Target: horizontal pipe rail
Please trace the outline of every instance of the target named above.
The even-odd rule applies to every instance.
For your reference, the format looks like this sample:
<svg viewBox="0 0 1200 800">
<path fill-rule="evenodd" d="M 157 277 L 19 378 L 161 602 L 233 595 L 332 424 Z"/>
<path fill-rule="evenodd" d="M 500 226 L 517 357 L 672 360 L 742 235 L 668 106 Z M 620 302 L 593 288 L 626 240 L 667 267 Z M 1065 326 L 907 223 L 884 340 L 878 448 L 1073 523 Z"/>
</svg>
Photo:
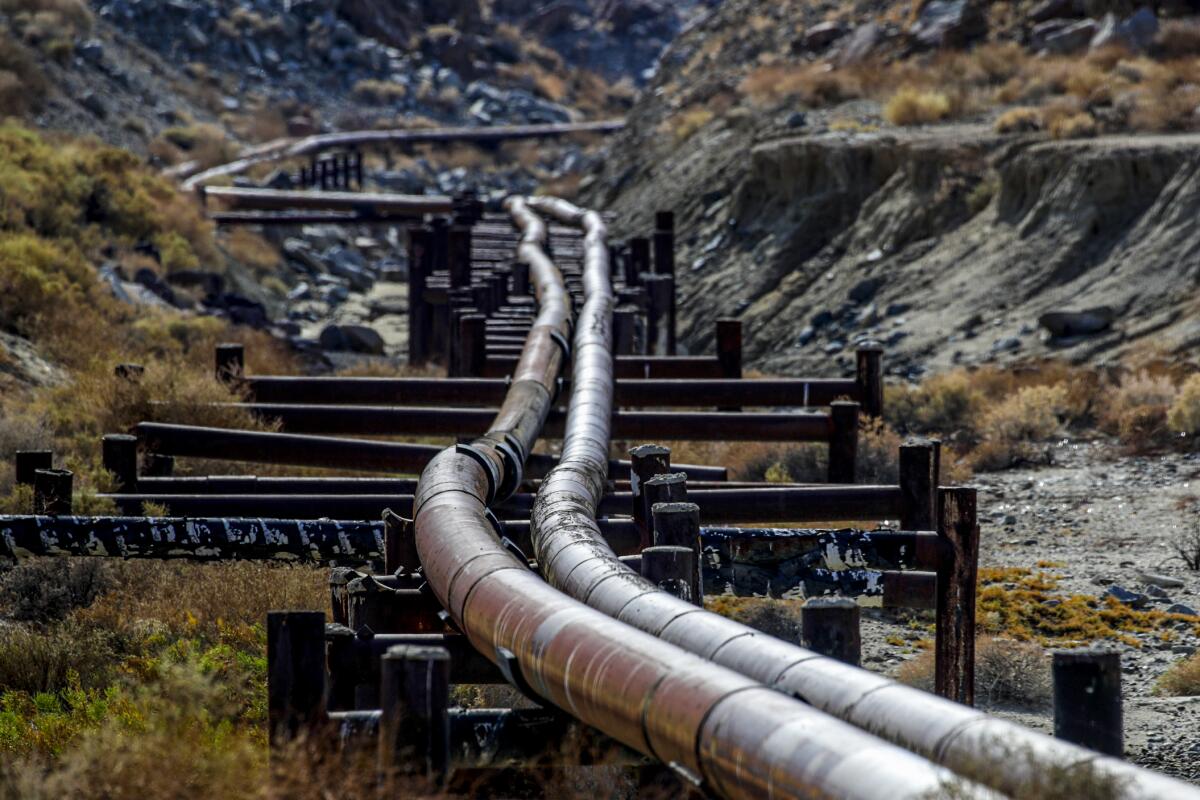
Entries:
<svg viewBox="0 0 1200 800">
<path fill-rule="evenodd" d="M 275 210 L 295 210 L 350 211 L 361 214 L 365 213 L 379 217 L 395 216 L 406 217 L 419 217 L 425 214 L 445 214 L 453 211 L 453 201 L 450 197 L 434 195 L 408 195 L 384 193 L 286 190 L 231 187 L 209 187 L 204 190 L 205 198 L 223 202 L 233 209 L 270 211 Z"/>
<path fill-rule="evenodd" d="M 720 360 L 710 356 L 618 356 L 615 362 L 615 373 L 617 379 L 712 379 L 725 377 Z M 512 356 L 488 357 L 483 377 L 499 378 L 510 374 L 516 359 Z"/>
<path fill-rule="evenodd" d="M 262 419 L 278 421 L 284 432 L 324 434 L 461 436 L 484 427 L 496 416 L 496 409 L 483 408 L 469 409 L 420 407 L 380 406 L 307 405 L 275 403 L 223 404 L 250 413 Z M 668 412 L 642 411 L 615 411 L 612 416 L 613 436 L 624 439 L 650 439 L 709 441 L 757 441 L 824 442 L 834 433 L 829 415 L 817 413 Z M 542 434 L 551 438 L 561 437 L 565 429 L 565 412 L 550 411 Z"/>
<path fill-rule="evenodd" d="M 273 477 L 212 475 L 181 477 L 137 477 L 136 492 L 143 494 L 165 494 L 188 495 L 219 494 L 235 495 L 250 494 L 275 495 L 335 495 L 340 494 L 363 495 L 414 494 L 417 481 L 413 478 L 348 477 Z M 706 481 L 688 480 L 689 489 L 728 489 L 781 488 L 781 484 L 769 484 L 758 482 Z M 628 480 L 609 482 L 615 492 L 630 492 L 630 484 Z M 539 481 L 534 478 L 525 484 L 536 487 Z"/>
<path fill-rule="evenodd" d="M 368 440 L 144 422 L 136 425 L 135 432 L 148 451 L 163 455 L 226 460 L 239 462 L 327 468 L 361 472 L 419 473 L 442 448 L 438 446 Z M 537 478 L 546 474 L 558 462 L 553 456 L 534 454 L 526 457 L 524 478 Z M 680 465 L 679 469 L 701 480 L 725 480 L 728 476 L 727 468 L 702 465 Z M 613 460 L 610 466 L 616 474 L 629 469 L 628 461 Z"/>
</svg>

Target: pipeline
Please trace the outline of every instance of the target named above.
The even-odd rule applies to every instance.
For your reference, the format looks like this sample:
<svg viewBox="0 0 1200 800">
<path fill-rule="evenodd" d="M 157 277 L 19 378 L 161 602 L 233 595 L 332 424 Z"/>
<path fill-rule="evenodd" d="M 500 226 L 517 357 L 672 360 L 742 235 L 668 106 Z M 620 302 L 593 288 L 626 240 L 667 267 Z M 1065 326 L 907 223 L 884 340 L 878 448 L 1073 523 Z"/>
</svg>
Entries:
<svg viewBox="0 0 1200 800">
<path fill-rule="evenodd" d="M 502 547 L 486 514 L 494 482 L 505 484 L 508 461 L 495 453 L 496 437 L 490 434 L 464 448 L 451 448 L 436 456 L 420 477 L 415 504 L 416 544 L 430 587 L 469 640 L 527 693 L 544 698 L 618 740 L 665 763 L 717 793 L 730 798 L 789 797 L 917 797 L 936 791 L 953 776 L 926 760 L 866 734 L 730 670 L 724 669 L 584 606 L 554 590 Z M 562 279 L 539 247 L 546 228 L 529 207 L 548 208 L 584 226 L 589 293 L 575 340 L 570 429 L 560 462 L 538 496 L 538 519 L 542 525 L 596 526 L 591 513 L 605 482 L 612 387 L 610 310 L 612 303 L 602 220 L 566 204 L 511 199 L 507 205 L 523 235 L 519 254 L 537 278 L 539 302 L 559 300 L 543 288 Z M 526 393 L 541 406 L 535 415 L 544 421 L 556 375 L 548 366 L 539 371 L 545 390 Z M 522 364 L 552 357 L 555 371 L 562 362 L 557 353 L 546 353 L 532 334 L 522 356 Z M 490 477 L 487 463 L 498 467 L 499 479 Z M 531 438 L 517 442 L 526 453 Z M 980 794 L 968 785 L 966 796 Z"/>
<path fill-rule="evenodd" d="M 1200 798 L 1196 787 L 1059 740 L 779 640 L 698 607 L 661 590 L 621 563 L 594 521 L 604 487 L 613 399 L 613 361 L 610 347 L 611 293 L 608 264 L 585 259 L 585 301 L 575 340 L 573 388 L 560 464 L 542 481 L 530 520 L 533 548 L 540 570 L 550 584 L 612 618 L 803 702 L 863 731 L 916 752 L 971 780 L 1016 797 L 1045 796 L 1047 782 L 1074 771 L 1089 770 L 1101 781 L 1110 781 L 1121 798 Z M 582 223 L 591 233 L 600 221 L 559 200 L 530 200 L 534 208 L 566 222 Z M 727 763 L 716 762 L 712 783 L 724 791 L 741 790 Z M 882 777 L 873 766 L 863 766 L 891 790 L 887 796 L 903 796 L 910 784 Z M 824 754 L 834 762 L 842 757 L 840 748 Z M 737 768 L 753 772 L 755 768 L 742 761 Z M 696 748 L 703 757 L 706 748 L 702 740 Z M 740 758 L 754 759 L 749 751 Z"/>
</svg>

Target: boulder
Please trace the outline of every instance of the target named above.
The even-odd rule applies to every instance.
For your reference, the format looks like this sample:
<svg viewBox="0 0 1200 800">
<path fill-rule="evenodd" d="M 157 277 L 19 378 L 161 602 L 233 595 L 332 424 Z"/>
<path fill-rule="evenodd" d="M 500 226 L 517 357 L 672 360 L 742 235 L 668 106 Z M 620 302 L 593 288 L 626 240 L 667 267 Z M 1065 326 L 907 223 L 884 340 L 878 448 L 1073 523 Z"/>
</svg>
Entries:
<svg viewBox="0 0 1200 800">
<path fill-rule="evenodd" d="M 1088 48 L 1097 31 L 1097 24 L 1092 20 L 1073 21 L 1062 19 L 1053 19 L 1035 26 L 1031 34 L 1031 45 L 1034 50 L 1044 50 L 1051 53 L 1063 55 L 1078 52 Z"/>
<path fill-rule="evenodd" d="M 962 47 L 987 33 L 987 22 L 981 8 L 972 0 L 929 0 L 921 10 L 917 20 L 910 28 L 909 33 L 917 43 L 927 48 Z"/>
<path fill-rule="evenodd" d="M 1097 49 L 1112 45 L 1121 46 L 1135 52 L 1142 52 L 1150 47 L 1159 31 L 1159 25 L 1156 15 L 1150 8 L 1144 6 L 1123 20 L 1118 21 L 1112 13 L 1106 14 L 1091 41 L 1090 48 Z"/>
<path fill-rule="evenodd" d="M 826 21 L 813 26 L 806 30 L 801 40 L 802 49 L 806 51 L 820 51 L 828 47 L 846 34 L 846 27 L 839 21 Z"/>
<path fill-rule="evenodd" d="M 338 351 L 346 351 L 371 355 L 385 355 L 385 344 L 383 338 L 372 328 L 360 325 L 329 325 L 321 333 L 319 339 L 321 347 L 327 350 Z"/>
<path fill-rule="evenodd" d="M 1051 311 L 1039 316 L 1038 324 L 1047 330 L 1055 338 L 1093 335 L 1108 330 L 1115 318 L 1115 313 L 1107 305 L 1081 311 Z"/>
<path fill-rule="evenodd" d="M 1144 595 L 1127 589 L 1118 585 L 1114 585 L 1109 587 L 1104 593 L 1103 597 L 1110 597 L 1123 604 L 1136 609 L 1145 607 L 1149 603 L 1148 598 Z"/>
<path fill-rule="evenodd" d="M 862 279 L 851 289 L 848 295 L 850 301 L 861 304 L 871 300 L 882 285 L 882 279 L 877 277 Z"/>
<path fill-rule="evenodd" d="M 848 36 L 843 38 L 842 43 L 835 61 L 835 66 L 842 67 L 860 63 L 872 55 L 883 39 L 883 30 L 877 23 L 871 22 L 858 27 Z"/>
<path fill-rule="evenodd" d="M 1073 16 L 1076 10 L 1074 0 L 1041 0 L 1029 13 L 1029 19 L 1037 24 L 1052 19 Z"/>
</svg>

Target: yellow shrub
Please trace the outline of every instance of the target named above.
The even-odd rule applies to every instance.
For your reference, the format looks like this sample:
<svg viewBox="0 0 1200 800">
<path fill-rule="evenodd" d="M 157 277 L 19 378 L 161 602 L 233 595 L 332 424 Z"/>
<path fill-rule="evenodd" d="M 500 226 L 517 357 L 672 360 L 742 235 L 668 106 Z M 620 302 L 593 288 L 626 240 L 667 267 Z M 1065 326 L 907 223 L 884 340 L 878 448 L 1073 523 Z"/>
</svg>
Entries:
<svg viewBox="0 0 1200 800">
<path fill-rule="evenodd" d="M 885 390 L 884 416 L 890 425 L 902 433 L 950 433 L 972 427 L 984 399 L 978 388 L 974 386 L 972 375 L 963 369 L 930 377 L 917 387 L 888 385 Z"/>
<path fill-rule="evenodd" d="M 1183 383 L 1169 409 L 1167 419 L 1168 424 L 1171 430 L 1177 433 L 1193 436 L 1200 431 L 1200 374 L 1194 374 Z"/>
<path fill-rule="evenodd" d="M 994 123 L 994 130 L 998 133 L 1015 133 L 1035 131 L 1040 130 L 1042 126 L 1042 120 L 1040 112 L 1036 109 L 1031 107 L 1019 107 L 1010 110 L 1001 115 Z"/>
<path fill-rule="evenodd" d="M 1194 655 L 1186 659 L 1179 661 L 1160 677 L 1155 687 L 1156 693 L 1174 696 L 1195 696 L 1200 695 L 1200 655 Z"/>
<path fill-rule="evenodd" d="M 1043 440 L 1053 435 L 1060 428 L 1060 416 L 1065 412 L 1067 405 L 1067 388 L 1061 385 L 1048 386 L 1031 386 L 1020 389 L 1016 394 L 1004 400 L 987 412 L 981 422 L 981 432 L 993 439 L 1014 442 Z"/>
<path fill-rule="evenodd" d="M 903 126 L 928 124 L 944 120 L 951 116 L 954 106 L 950 97 L 945 92 L 904 87 L 894 94 L 884 106 L 883 117 L 890 123 Z"/>
<path fill-rule="evenodd" d="M 1098 130 L 1096 121 L 1088 112 L 1081 112 L 1056 118 L 1048 125 L 1051 136 L 1056 139 L 1087 138 L 1095 136 Z"/>
</svg>

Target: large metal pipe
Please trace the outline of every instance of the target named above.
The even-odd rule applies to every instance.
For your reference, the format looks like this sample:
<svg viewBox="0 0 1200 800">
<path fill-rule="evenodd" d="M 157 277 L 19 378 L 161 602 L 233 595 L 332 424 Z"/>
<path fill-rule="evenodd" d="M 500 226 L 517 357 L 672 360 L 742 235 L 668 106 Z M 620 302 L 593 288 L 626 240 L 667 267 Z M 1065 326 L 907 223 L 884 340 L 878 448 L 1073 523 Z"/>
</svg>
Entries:
<svg viewBox="0 0 1200 800">
<path fill-rule="evenodd" d="M 472 492 L 461 467 L 448 456 L 437 458 L 423 477 L 417 500 L 417 542 L 429 581 L 474 644 L 484 652 L 515 653 L 522 675 L 536 692 L 628 745 L 656 756 L 726 797 L 877 797 L 883 785 L 890 797 L 919 796 L 936 790 L 947 776 L 927 762 L 736 675 L 595 613 L 553 591 L 497 547 L 481 516 L 484 510 L 479 491 Z M 603 492 L 607 469 L 612 392 L 611 320 L 612 298 L 602 220 L 562 202 L 536 199 L 528 203 L 586 228 L 585 302 L 577 324 L 572 355 L 574 378 L 561 463 L 544 481 L 535 506 L 533 527 L 595 531 L 595 509 Z M 461 488 L 456 498 L 446 491 L 425 498 L 422 493 L 427 476 L 440 486 L 458 474 Z"/>
<path fill-rule="evenodd" d="M 532 544 L 541 571 L 553 585 L 609 616 L 800 699 L 813 706 L 946 765 L 961 774 L 1017 796 L 1029 796 L 1049 770 L 1088 765 L 1126 785 L 1136 797 L 1200 797 L 1199 789 L 1059 741 L 1035 732 L 770 637 L 665 593 L 620 562 L 601 534 L 594 516 L 603 493 L 612 402 L 613 366 L 608 313 L 612 307 L 607 265 L 585 273 L 589 291 L 577 329 L 570 414 L 559 467 L 549 474 L 539 490 L 531 519 Z M 905 783 L 893 785 L 874 775 L 890 795 L 905 795 Z M 760 721 L 758 735 L 771 736 L 771 725 Z M 733 722 L 731 731 L 746 734 L 751 731 Z"/>
<path fill-rule="evenodd" d="M 233 209 L 250 210 L 296 210 L 351 211 L 376 217 L 420 217 L 426 214 L 444 214 L 453 211 L 453 200 L 448 196 L 325 191 L 282 190 L 234 187 L 210 187 L 205 190 L 206 197 L 224 202 Z"/>
</svg>

